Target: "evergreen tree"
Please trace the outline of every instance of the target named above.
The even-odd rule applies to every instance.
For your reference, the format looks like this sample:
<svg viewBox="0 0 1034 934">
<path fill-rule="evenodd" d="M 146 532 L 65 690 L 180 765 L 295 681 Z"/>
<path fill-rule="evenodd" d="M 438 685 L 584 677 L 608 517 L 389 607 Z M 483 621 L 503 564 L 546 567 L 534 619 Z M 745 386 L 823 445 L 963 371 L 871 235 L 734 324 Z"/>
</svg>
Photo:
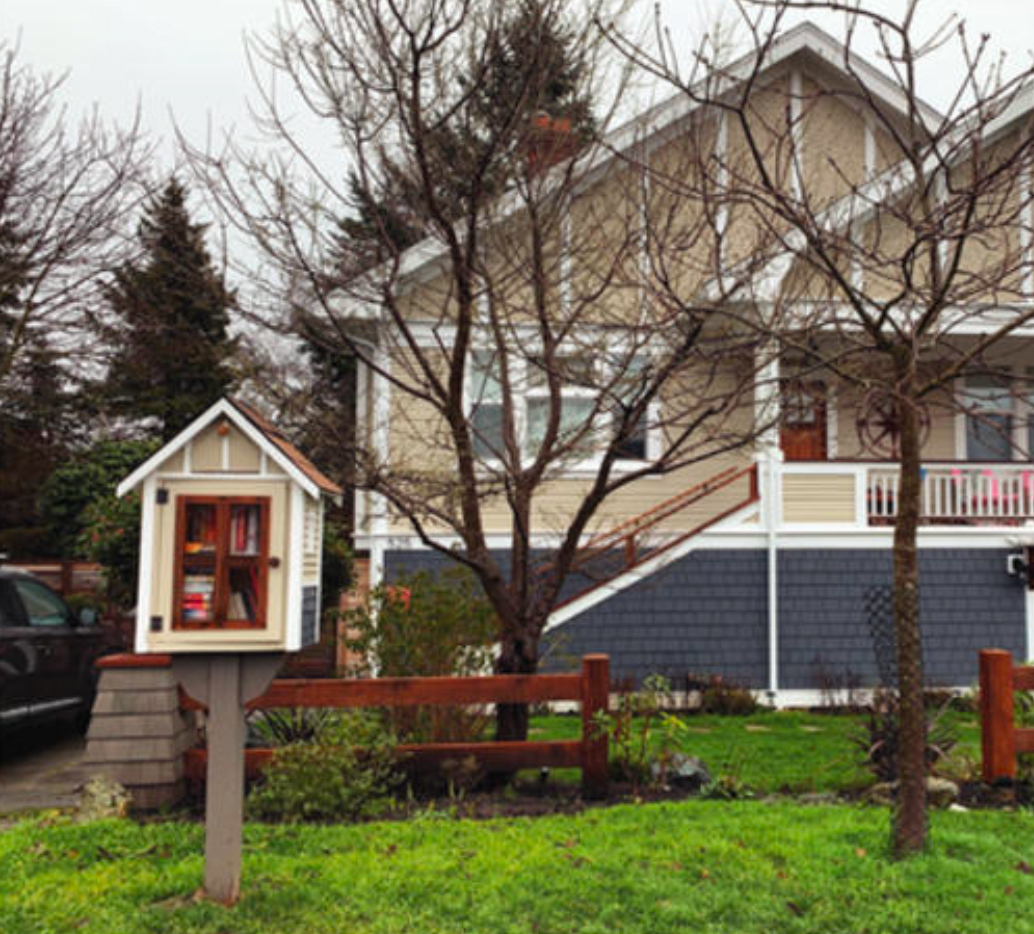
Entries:
<svg viewBox="0 0 1034 934">
<path fill-rule="evenodd" d="M 451 219 L 462 215 L 467 198 L 484 196 L 485 192 L 470 192 L 470 179 L 487 177 L 474 167 L 491 162 L 487 176 L 488 196 L 498 195 L 528 172 L 535 173 L 590 141 L 597 125 L 583 79 L 587 64 L 574 31 L 540 0 L 518 0 L 515 11 L 491 34 L 488 53 L 470 73 L 459 77 L 460 94 L 472 97 L 473 106 L 459 117 L 445 118 L 429 131 L 428 148 L 438 169 L 436 198 Z M 341 220 L 335 272 L 348 278 L 405 249 L 433 232 L 433 218 L 429 215 L 416 173 L 386 152 L 381 152 L 378 166 L 369 165 L 364 179 L 354 169 L 347 180 L 354 216 Z M 551 121 L 564 121 L 567 146 L 557 141 L 540 122 L 545 117 L 547 127 Z"/>
<path fill-rule="evenodd" d="M 115 320 L 106 328 L 109 342 L 115 349 L 104 392 L 112 413 L 140 420 L 156 419 L 163 441 L 168 440 L 233 386 L 234 379 L 229 360 L 235 345 L 227 333 L 232 296 L 214 266 L 204 242 L 204 225 L 190 222 L 184 188 L 174 177 L 148 206 L 138 229 L 143 258 L 120 268 L 106 296 Z"/>
<path fill-rule="evenodd" d="M 38 335 L 32 335 L 4 382 L 3 404 L 0 408 L 0 550 L 13 558 L 38 558 L 61 554 L 59 539 L 52 535 L 39 515 L 37 501 L 44 483 L 54 468 L 70 456 L 85 434 L 88 421 L 85 400 L 61 364 L 61 356 Z"/>
</svg>

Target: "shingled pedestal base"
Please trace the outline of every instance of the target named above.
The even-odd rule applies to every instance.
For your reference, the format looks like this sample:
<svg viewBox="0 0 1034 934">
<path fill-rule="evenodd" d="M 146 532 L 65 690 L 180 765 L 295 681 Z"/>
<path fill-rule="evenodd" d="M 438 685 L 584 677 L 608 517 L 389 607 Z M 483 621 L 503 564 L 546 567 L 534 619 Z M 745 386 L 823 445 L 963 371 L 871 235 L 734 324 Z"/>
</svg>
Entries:
<svg viewBox="0 0 1034 934">
<path fill-rule="evenodd" d="M 82 767 L 83 776 L 101 774 L 120 783 L 131 793 L 134 809 L 151 810 L 177 803 L 184 795 L 184 751 L 194 743 L 196 732 L 193 714 L 184 714 L 180 709 L 177 683 L 173 675 L 169 655 L 123 655 L 108 656 L 99 661 L 100 681 L 92 715 Z"/>
</svg>

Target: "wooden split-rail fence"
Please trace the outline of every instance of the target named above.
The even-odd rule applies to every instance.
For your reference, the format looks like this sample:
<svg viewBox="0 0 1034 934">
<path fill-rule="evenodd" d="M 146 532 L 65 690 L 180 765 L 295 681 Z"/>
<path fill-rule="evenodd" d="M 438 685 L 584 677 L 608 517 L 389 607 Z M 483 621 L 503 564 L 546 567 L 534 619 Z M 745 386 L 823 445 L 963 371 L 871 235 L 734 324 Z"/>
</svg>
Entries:
<svg viewBox="0 0 1034 934">
<path fill-rule="evenodd" d="M 468 705 L 573 701 L 581 703 L 582 735 L 576 740 L 411 744 L 400 745 L 397 750 L 414 770 L 432 770 L 448 760 L 459 761 L 472 757 L 487 771 L 514 771 L 519 769 L 572 767 L 581 769 L 583 794 L 597 799 L 606 795 L 608 744 L 607 733 L 597 726 L 597 715 L 608 710 L 609 682 L 609 658 L 605 655 L 583 656 L 581 672 L 564 674 L 504 675 L 469 677 L 408 677 L 363 679 L 275 680 L 264 694 L 247 703 L 248 710 L 296 707 L 331 708 L 367 708 L 436 705 Z M 189 780 L 203 781 L 206 773 L 207 750 L 198 748 L 186 752 L 185 773 Z M 246 773 L 255 776 L 273 757 L 276 750 L 248 748 L 245 755 Z M 183 709 L 204 710 L 204 705 L 185 694 L 180 697 Z"/>
<path fill-rule="evenodd" d="M 1015 723 L 1014 692 L 1034 690 L 1034 666 L 1014 666 L 1011 653 L 1003 650 L 990 649 L 979 652 L 979 669 L 983 780 L 988 783 L 1007 783 L 1015 780 L 1017 769 L 1016 754 L 1034 752 L 1034 728 L 1019 728 Z"/>
</svg>

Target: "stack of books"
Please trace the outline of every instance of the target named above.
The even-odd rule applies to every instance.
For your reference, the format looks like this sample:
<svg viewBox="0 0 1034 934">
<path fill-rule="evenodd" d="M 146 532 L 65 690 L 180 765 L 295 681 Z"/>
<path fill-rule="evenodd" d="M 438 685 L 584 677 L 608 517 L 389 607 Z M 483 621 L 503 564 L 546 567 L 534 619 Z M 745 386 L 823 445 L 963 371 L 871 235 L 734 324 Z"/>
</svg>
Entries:
<svg viewBox="0 0 1034 934">
<path fill-rule="evenodd" d="M 201 622 L 210 621 L 212 617 L 212 606 L 214 587 L 214 578 L 210 575 L 185 575 L 183 583 L 183 622 Z"/>
</svg>

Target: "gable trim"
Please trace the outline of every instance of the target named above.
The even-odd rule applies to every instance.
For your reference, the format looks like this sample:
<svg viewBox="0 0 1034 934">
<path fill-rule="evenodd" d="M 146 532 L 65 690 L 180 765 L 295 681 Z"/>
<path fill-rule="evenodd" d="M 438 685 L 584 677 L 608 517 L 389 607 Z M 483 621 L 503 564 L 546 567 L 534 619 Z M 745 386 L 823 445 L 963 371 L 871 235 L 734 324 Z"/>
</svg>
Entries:
<svg viewBox="0 0 1034 934">
<path fill-rule="evenodd" d="M 288 476 L 313 498 L 320 499 L 321 489 L 265 436 L 244 413 L 237 409 L 229 399 L 223 398 L 212 405 L 174 438 L 156 452 L 121 482 L 117 488 L 117 496 L 121 497 L 136 488 L 166 460 L 182 448 L 189 444 L 220 417 L 225 417 L 230 421 L 269 458 L 282 468 Z"/>
</svg>

